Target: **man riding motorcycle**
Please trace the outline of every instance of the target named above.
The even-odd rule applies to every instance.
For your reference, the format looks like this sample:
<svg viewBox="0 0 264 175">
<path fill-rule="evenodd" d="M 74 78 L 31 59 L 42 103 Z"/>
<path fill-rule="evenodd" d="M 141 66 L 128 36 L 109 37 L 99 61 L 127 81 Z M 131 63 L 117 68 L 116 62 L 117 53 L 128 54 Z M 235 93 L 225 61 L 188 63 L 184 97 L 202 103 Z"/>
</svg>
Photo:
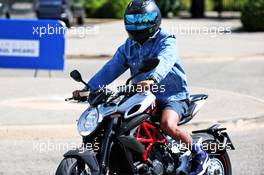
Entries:
<svg viewBox="0 0 264 175">
<path fill-rule="evenodd" d="M 199 175 L 204 173 L 209 163 L 209 157 L 205 151 L 203 151 L 197 143 L 193 143 L 191 136 L 185 131 L 177 125 L 183 118 L 188 106 L 188 99 L 189 95 L 187 86 L 186 75 L 179 59 L 176 47 L 176 39 L 174 35 L 170 34 L 160 27 L 161 21 L 161 14 L 159 9 L 153 0 L 132 0 L 125 11 L 124 19 L 125 27 L 129 37 L 124 44 L 119 47 L 112 59 L 105 64 L 103 68 L 92 77 L 87 86 L 91 93 L 89 99 L 96 95 L 97 90 L 109 84 L 117 78 L 129 68 L 132 75 L 135 75 L 141 62 L 145 59 L 154 58 L 158 58 L 160 62 L 156 69 L 148 73 L 143 74 L 134 78 L 133 82 L 142 87 L 149 89 L 154 84 L 165 89 L 153 93 L 156 95 L 159 108 L 161 112 L 160 126 L 163 131 L 175 140 L 179 140 L 189 146 L 190 149 L 194 157 L 190 163 L 191 169 L 189 174 L 194 175 Z M 73 97 L 79 97 L 81 91 L 78 90 L 73 92 Z"/>
</svg>

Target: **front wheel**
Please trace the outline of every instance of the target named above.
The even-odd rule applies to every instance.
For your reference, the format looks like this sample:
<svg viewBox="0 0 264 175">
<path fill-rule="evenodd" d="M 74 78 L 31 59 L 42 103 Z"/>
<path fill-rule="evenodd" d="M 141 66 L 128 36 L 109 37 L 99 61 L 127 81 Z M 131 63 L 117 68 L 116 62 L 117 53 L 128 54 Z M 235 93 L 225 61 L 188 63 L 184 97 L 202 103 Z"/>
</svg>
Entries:
<svg viewBox="0 0 264 175">
<path fill-rule="evenodd" d="M 61 162 L 58 168 L 57 167 L 56 175 L 91 175 L 91 173 L 90 168 L 85 165 L 84 163 L 77 161 L 77 159 L 71 158 L 64 158 Z"/>
<path fill-rule="evenodd" d="M 227 152 L 223 153 L 225 154 L 219 155 L 210 155 L 210 163 L 205 174 L 206 175 L 232 175 L 232 169 L 230 160 Z"/>
</svg>

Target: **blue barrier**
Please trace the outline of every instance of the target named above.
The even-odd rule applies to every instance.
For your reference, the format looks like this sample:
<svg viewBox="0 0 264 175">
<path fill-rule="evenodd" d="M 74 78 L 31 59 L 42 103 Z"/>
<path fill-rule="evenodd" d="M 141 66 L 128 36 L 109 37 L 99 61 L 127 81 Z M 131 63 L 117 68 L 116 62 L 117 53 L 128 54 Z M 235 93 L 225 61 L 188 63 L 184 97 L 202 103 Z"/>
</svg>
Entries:
<svg viewBox="0 0 264 175">
<path fill-rule="evenodd" d="M 0 68 L 10 68 L 33 69 L 60 70 L 64 69 L 65 42 L 65 34 L 66 28 L 62 25 L 60 21 L 56 20 L 27 20 L 13 19 L 9 20 L 5 19 L 0 19 Z"/>
</svg>

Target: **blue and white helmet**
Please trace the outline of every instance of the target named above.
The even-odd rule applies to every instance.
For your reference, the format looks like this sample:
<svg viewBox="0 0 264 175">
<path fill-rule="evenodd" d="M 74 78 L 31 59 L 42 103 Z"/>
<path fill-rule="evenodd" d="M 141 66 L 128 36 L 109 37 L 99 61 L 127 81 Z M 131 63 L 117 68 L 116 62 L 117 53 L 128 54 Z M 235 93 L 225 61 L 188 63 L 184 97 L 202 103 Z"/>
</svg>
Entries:
<svg viewBox="0 0 264 175">
<path fill-rule="evenodd" d="M 159 29 L 161 22 L 161 14 L 159 9 L 154 0 L 132 0 L 129 4 L 125 12 L 124 19 L 125 26 L 128 33 L 129 37 L 135 41 L 140 42 L 147 40 L 147 39 L 155 34 Z"/>
</svg>

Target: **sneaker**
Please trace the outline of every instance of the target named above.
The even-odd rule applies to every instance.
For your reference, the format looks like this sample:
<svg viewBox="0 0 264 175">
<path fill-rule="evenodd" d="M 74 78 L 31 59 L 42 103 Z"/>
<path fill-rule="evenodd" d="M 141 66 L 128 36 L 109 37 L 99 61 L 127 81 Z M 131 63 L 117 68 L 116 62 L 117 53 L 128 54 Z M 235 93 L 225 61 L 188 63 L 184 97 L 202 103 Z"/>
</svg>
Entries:
<svg viewBox="0 0 264 175">
<path fill-rule="evenodd" d="M 191 169 L 189 175 L 203 175 L 206 171 L 206 170 L 209 165 L 210 161 L 210 159 L 208 155 L 205 151 L 200 151 L 199 153 L 195 154 L 194 153 L 194 157 L 190 163 L 191 163 Z"/>
<path fill-rule="evenodd" d="M 179 175 L 188 175 L 189 173 L 189 168 L 191 153 L 192 152 L 188 151 L 184 153 L 180 158 L 180 162 L 181 162 L 180 166 L 176 169 L 176 174 Z"/>
</svg>

